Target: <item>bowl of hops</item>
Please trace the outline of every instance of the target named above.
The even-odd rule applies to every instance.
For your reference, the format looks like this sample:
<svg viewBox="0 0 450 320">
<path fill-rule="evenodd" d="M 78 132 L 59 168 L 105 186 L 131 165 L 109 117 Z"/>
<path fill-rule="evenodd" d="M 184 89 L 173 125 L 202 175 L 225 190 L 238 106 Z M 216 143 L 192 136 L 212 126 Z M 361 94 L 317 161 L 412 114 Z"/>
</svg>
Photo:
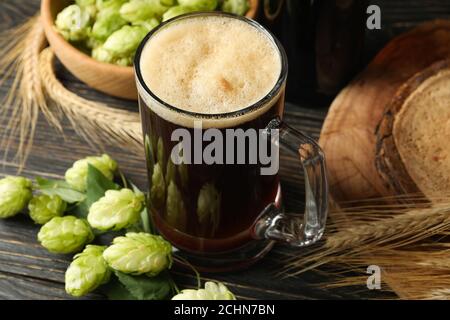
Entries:
<svg viewBox="0 0 450 320">
<path fill-rule="evenodd" d="M 41 17 L 47 39 L 56 56 L 69 71 L 79 79 L 91 87 L 105 93 L 118 97 L 128 99 L 137 99 L 133 68 L 132 68 L 135 51 L 146 34 L 163 22 L 182 14 L 198 11 L 210 11 L 215 10 L 244 15 L 249 18 L 255 18 L 258 8 L 259 0 L 77 0 L 73 1 L 65 0 L 41 0 Z"/>
</svg>

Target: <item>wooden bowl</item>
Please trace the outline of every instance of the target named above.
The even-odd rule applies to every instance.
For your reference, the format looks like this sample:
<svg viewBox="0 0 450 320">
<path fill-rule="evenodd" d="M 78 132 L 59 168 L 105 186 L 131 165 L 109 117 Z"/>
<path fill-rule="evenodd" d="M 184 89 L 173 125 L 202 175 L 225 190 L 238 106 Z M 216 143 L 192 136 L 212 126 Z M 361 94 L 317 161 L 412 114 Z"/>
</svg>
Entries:
<svg viewBox="0 0 450 320">
<path fill-rule="evenodd" d="M 68 42 L 55 30 L 54 22 L 57 15 L 64 7 L 73 2 L 68 0 L 41 0 L 41 18 L 47 39 L 55 54 L 66 68 L 79 79 L 91 87 L 100 91 L 117 97 L 129 99 L 137 99 L 137 92 L 135 82 L 133 67 L 125 67 L 97 61 L 73 46 Z M 250 8 L 246 15 L 248 18 L 255 18 L 258 10 L 259 0 L 249 0 L 250 4 Z"/>
</svg>

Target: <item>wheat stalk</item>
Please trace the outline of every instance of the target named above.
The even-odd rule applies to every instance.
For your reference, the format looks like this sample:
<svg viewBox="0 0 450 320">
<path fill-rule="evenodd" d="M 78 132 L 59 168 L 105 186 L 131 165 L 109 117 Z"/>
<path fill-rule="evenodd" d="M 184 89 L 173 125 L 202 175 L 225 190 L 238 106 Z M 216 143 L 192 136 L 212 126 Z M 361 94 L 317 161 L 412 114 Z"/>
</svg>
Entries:
<svg viewBox="0 0 450 320">
<path fill-rule="evenodd" d="M 54 59 L 54 55 L 50 48 L 45 48 L 40 55 L 39 65 L 42 79 L 45 90 L 50 99 L 54 102 L 56 107 L 68 118 L 76 132 L 92 145 L 101 148 L 105 143 L 117 145 L 126 145 L 127 149 L 140 153 L 143 151 L 141 140 L 142 136 L 139 114 L 135 112 L 130 112 L 110 107 L 105 104 L 85 99 L 66 89 L 56 77 L 53 66 Z"/>
<path fill-rule="evenodd" d="M 7 158 L 9 149 L 15 138 L 19 136 L 19 142 L 14 160 L 20 164 L 19 171 L 21 170 L 29 154 L 33 141 L 39 110 L 43 111 L 45 114 L 49 114 L 42 88 L 38 65 L 38 61 L 39 53 L 46 43 L 44 32 L 38 17 L 34 17 L 25 23 L 11 30 L 7 30 L 1 34 L 0 67 L 1 74 L 0 83 L 4 83 L 13 74 L 12 84 L 9 91 L 1 103 L 1 117 L 6 120 L 2 123 L 3 131 L 0 145 L 4 151 L 4 157 Z M 57 123 L 53 117 L 49 115 L 49 119 L 57 126 Z"/>
<path fill-rule="evenodd" d="M 433 300 L 450 300 L 450 288 L 445 288 L 443 289 L 438 289 L 431 291 L 428 295 L 424 297 L 424 299 Z"/>
<path fill-rule="evenodd" d="M 280 274 L 293 276 L 335 261 L 345 256 L 346 259 L 357 254 L 367 254 L 377 248 L 396 248 L 408 245 L 444 232 L 450 229 L 450 203 L 440 203 L 426 208 L 396 210 L 394 217 L 377 219 L 352 227 L 352 222 L 357 221 L 356 214 L 350 219 L 337 218 L 337 222 L 333 220 L 333 213 L 330 229 L 335 231 L 329 232 L 327 237 L 321 245 L 308 252 L 306 258 L 291 252 L 286 261 L 286 265 Z M 368 210 L 364 212 L 358 211 L 359 219 L 363 219 L 372 212 Z"/>
<path fill-rule="evenodd" d="M 142 153 L 141 130 L 139 116 L 136 112 L 130 112 L 110 107 L 104 104 L 82 98 L 66 89 L 57 78 L 53 66 L 54 56 L 50 49 L 44 49 L 47 43 L 39 16 L 35 16 L 23 24 L 0 34 L 0 85 L 12 76 L 12 84 L 5 98 L 1 103 L 0 116 L 4 119 L 2 136 L 0 140 L 0 146 L 4 151 L 4 159 L 8 158 L 10 148 L 17 138 L 18 144 L 15 156 L 13 160 L 19 163 L 18 172 L 22 169 L 32 147 L 38 116 L 40 111 L 51 125 L 63 134 L 60 120 L 62 115 L 66 116 L 77 133 L 89 144 L 95 148 L 103 149 L 104 144 L 117 145 L 126 145 L 131 152 Z"/>
<path fill-rule="evenodd" d="M 331 213 L 326 239 L 312 249 L 300 254 L 289 252 L 279 276 L 286 277 L 296 276 L 311 269 L 319 270 L 325 265 L 333 265 L 332 270 L 326 269 L 324 273 L 334 276 L 334 280 L 321 284 L 321 287 L 332 288 L 346 286 L 364 286 L 368 276 L 364 269 L 373 264 L 380 266 L 383 270 L 384 280 L 405 299 L 450 298 L 444 294 L 450 287 L 450 243 L 446 242 L 450 233 L 450 197 L 442 195 L 431 202 L 425 202 L 423 198 L 413 196 L 404 204 L 365 204 L 352 203 L 353 207 L 342 209 L 335 205 Z M 348 276 L 349 271 L 357 272 L 358 276 Z"/>
<path fill-rule="evenodd" d="M 448 205 L 438 205 L 430 208 L 416 209 L 411 210 L 401 215 L 394 216 L 390 219 L 386 219 L 379 221 L 374 221 L 362 226 L 347 228 L 326 239 L 325 246 L 326 248 L 343 250 L 352 247 L 358 246 L 364 243 L 373 242 L 377 241 L 380 244 L 401 238 L 404 238 L 409 236 L 420 237 L 424 231 L 430 235 L 430 232 L 438 232 L 442 229 L 447 229 L 450 225 L 450 204 Z"/>
</svg>

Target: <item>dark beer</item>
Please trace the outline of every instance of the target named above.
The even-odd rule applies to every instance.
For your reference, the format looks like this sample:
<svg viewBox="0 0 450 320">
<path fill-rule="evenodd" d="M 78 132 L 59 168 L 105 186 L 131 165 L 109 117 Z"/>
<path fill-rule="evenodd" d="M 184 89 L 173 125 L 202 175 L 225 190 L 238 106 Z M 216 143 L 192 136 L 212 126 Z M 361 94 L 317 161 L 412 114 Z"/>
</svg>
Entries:
<svg viewBox="0 0 450 320">
<path fill-rule="evenodd" d="M 210 128 L 217 128 L 224 137 L 226 129 L 264 129 L 271 120 L 282 115 L 284 104 L 284 90 L 286 75 L 286 62 L 273 38 L 248 22 L 225 16 L 213 16 L 178 22 L 159 31 L 150 37 L 137 54 L 138 64 L 136 71 L 138 82 L 140 111 L 142 120 L 149 181 L 150 209 L 154 223 L 161 234 L 178 248 L 193 253 L 222 253 L 243 247 L 252 241 L 252 227 L 264 208 L 271 203 L 280 204 L 280 195 L 278 174 L 261 175 L 261 162 L 240 164 L 174 163 L 171 155 L 178 142 L 172 140 L 172 133 L 178 129 L 185 129 L 194 137 L 194 121 L 200 121 L 203 126 L 201 133 Z M 192 143 L 189 151 L 192 156 L 197 151 Z M 246 150 L 251 150 L 250 140 L 246 140 Z M 210 143 L 202 141 L 201 151 Z M 223 149 L 223 157 L 227 159 L 227 151 Z M 234 157 L 241 151 L 234 149 Z"/>
<path fill-rule="evenodd" d="M 237 248 L 252 240 L 251 228 L 257 217 L 268 204 L 275 202 L 279 192 L 279 183 L 277 175 L 261 175 L 260 170 L 261 164 L 185 164 L 175 165 L 170 157 L 171 151 L 178 142 L 170 142 L 171 133 L 176 129 L 187 128 L 194 137 L 193 129 L 180 126 L 167 121 L 159 116 L 147 106 L 146 101 L 140 100 L 142 121 L 145 134 L 149 181 L 150 199 L 154 213 L 153 219 L 160 233 L 172 242 L 177 247 L 190 251 L 221 252 Z M 258 128 L 263 129 L 271 119 L 281 114 L 283 99 L 279 99 L 269 110 L 258 118 L 234 127 L 246 130 L 250 128 Z M 164 183 L 159 188 L 155 173 L 155 165 L 159 166 L 164 178 Z M 165 197 L 158 198 L 158 193 L 165 193 Z M 202 210 L 200 202 L 207 207 Z M 226 129 L 220 129 L 224 136 Z M 191 155 L 195 152 L 193 145 Z M 160 190 L 165 187 L 165 191 Z"/>
</svg>

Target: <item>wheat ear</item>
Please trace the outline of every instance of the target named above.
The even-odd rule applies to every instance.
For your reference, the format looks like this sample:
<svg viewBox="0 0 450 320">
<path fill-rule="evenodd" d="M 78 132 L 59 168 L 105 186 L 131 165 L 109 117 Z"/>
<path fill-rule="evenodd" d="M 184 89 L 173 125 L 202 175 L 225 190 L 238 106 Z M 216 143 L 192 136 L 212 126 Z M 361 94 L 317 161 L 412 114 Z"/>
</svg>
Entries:
<svg viewBox="0 0 450 320">
<path fill-rule="evenodd" d="M 445 234 L 450 228 L 450 203 L 440 203 L 427 208 L 407 209 L 397 209 L 390 218 L 373 219 L 364 223 L 359 222 L 372 213 L 368 211 L 358 212 L 359 218 L 354 213 L 351 219 L 343 224 L 344 219 L 337 219 L 338 224 L 331 223 L 330 229 L 335 231 L 330 232 L 322 244 L 310 250 L 304 255 L 290 252 L 280 275 L 287 276 L 293 276 L 329 263 L 335 262 L 345 257 L 349 259 L 360 254 L 368 254 L 380 248 L 389 249 L 398 248 L 417 243 L 421 240 L 440 234 Z M 353 220 L 357 226 L 351 227 Z M 333 219 L 333 213 L 330 218 Z"/>
<path fill-rule="evenodd" d="M 54 102 L 56 107 L 68 118 L 76 132 L 81 136 L 89 143 L 97 148 L 101 148 L 104 143 L 119 145 L 126 145 L 126 149 L 140 153 L 143 151 L 142 142 L 142 134 L 139 116 L 138 112 L 130 112 L 110 107 L 105 104 L 85 99 L 66 89 L 56 77 L 54 69 L 54 55 L 50 48 L 45 48 L 40 55 L 39 66 L 44 87 L 46 92 L 50 99 Z"/>
<path fill-rule="evenodd" d="M 0 145 L 4 151 L 4 159 L 8 159 L 8 152 L 15 139 L 19 138 L 16 154 L 13 160 L 19 162 L 19 172 L 23 167 L 32 146 L 39 110 L 43 111 L 57 128 L 59 122 L 52 116 L 48 110 L 42 88 L 38 64 L 39 54 L 46 43 L 45 35 L 38 16 L 36 16 L 18 27 L 2 32 L 0 46 L 0 69 L 2 73 L 0 83 L 4 83 L 9 77 L 13 76 L 11 87 L 6 96 L 1 103 L 1 114 L 3 119 L 7 119 L 2 124 L 3 129 Z"/>
</svg>

